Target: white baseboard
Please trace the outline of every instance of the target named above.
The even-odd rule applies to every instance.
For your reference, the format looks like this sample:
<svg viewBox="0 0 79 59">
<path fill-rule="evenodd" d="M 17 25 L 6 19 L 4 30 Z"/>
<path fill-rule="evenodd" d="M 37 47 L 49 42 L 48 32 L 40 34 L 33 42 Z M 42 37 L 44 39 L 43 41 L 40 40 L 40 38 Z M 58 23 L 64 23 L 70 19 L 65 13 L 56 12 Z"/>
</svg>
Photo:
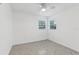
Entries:
<svg viewBox="0 0 79 59">
<path fill-rule="evenodd" d="M 75 48 L 70 46 L 70 45 L 65 44 L 54 39 L 55 40 L 49 39 L 50 40 L 61 45 L 73 50 L 74 51 L 79 52 L 79 50 Z"/>
<path fill-rule="evenodd" d="M 10 52 L 12 48 L 12 46 L 11 46 L 8 51 L 7 55 L 9 55 Z"/>
<path fill-rule="evenodd" d="M 45 39 L 42 39 L 38 40 L 33 40 L 25 41 L 17 43 L 12 44 L 14 45 L 17 45 L 27 43 L 36 42 L 36 41 L 47 40 Z"/>
</svg>

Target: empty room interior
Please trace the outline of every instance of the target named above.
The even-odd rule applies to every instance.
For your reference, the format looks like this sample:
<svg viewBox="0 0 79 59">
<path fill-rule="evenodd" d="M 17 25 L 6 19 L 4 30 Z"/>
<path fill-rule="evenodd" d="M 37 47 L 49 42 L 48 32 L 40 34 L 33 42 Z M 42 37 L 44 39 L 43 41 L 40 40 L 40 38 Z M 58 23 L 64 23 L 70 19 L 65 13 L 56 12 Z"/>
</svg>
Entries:
<svg viewBox="0 0 79 59">
<path fill-rule="evenodd" d="M 0 3 L 0 55 L 79 55 L 79 3 Z"/>
</svg>

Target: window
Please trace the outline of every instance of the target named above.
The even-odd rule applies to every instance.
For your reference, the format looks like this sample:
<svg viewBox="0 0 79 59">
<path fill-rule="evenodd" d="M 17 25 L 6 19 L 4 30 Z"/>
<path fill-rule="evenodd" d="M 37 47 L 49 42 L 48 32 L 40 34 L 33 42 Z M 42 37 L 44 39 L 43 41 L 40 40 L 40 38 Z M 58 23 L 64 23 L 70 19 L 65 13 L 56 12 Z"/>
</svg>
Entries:
<svg viewBox="0 0 79 59">
<path fill-rule="evenodd" d="M 39 23 L 39 29 L 45 29 L 46 25 L 45 26 L 45 21 L 40 20 Z"/>
<path fill-rule="evenodd" d="M 40 17 L 40 19 L 38 23 L 39 27 L 39 29 L 50 29 L 55 30 L 56 29 L 56 25 L 55 20 L 54 21 L 52 17 L 44 16 L 42 17 Z"/>
<path fill-rule="evenodd" d="M 54 20 L 51 20 L 50 23 L 50 29 L 56 29 L 56 25 Z"/>
</svg>

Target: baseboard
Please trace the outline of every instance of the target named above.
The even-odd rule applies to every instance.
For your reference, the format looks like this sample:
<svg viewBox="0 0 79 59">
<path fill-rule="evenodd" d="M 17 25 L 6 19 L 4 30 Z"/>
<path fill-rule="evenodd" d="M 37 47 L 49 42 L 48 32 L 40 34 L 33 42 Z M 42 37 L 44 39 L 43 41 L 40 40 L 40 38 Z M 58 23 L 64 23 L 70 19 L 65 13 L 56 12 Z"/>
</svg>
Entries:
<svg viewBox="0 0 79 59">
<path fill-rule="evenodd" d="M 68 45 L 55 40 L 54 38 L 54 40 L 50 39 L 49 40 L 61 45 L 66 47 L 76 52 L 79 52 L 77 49 L 75 49 Z"/>
<path fill-rule="evenodd" d="M 26 41 L 13 44 L 13 46 L 16 45 L 27 43 L 36 42 L 36 41 L 47 40 L 45 39 L 41 39 L 39 40 L 35 40 L 27 41 L 26 43 Z"/>
<path fill-rule="evenodd" d="M 12 48 L 12 46 L 11 46 L 8 51 L 7 55 L 9 55 L 10 52 Z"/>
</svg>

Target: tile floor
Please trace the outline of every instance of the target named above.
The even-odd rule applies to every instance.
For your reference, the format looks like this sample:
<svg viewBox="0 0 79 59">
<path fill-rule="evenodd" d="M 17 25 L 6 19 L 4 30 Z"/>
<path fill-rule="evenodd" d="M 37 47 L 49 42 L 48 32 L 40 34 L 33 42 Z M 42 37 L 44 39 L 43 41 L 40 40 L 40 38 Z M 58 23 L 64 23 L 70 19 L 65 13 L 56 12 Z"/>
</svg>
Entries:
<svg viewBox="0 0 79 59">
<path fill-rule="evenodd" d="M 29 43 L 22 44 L 13 46 L 11 50 L 9 55 L 79 55 L 79 53 L 75 51 L 61 45 L 49 40 L 44 40 L 40 41 Z"/>
</svg>

